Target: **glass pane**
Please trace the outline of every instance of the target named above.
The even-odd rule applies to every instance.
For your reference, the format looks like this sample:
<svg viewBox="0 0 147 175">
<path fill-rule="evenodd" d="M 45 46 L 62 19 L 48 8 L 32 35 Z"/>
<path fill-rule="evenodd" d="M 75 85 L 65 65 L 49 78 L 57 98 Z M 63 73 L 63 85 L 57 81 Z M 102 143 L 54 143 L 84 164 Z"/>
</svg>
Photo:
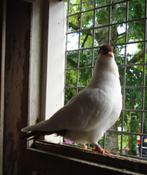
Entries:
<svg viewBox="0 0 147 175">
<path fill-rule="evenodd" d="M 84 68 L 88 67 L 91 68 L 92 64 L 92 50 L 84 50 L 80 52 L 80 65 L 79 63 L 80 68 Z"/>
<path fill-rule="evenodd" d="M 106 134 L 105 143 L 105 149 L 111 151 L 109 152 L 113 152 L 118 153 L 119 151 L 119 140 L 118 133 L 113 132 L 109 132 L 109 130 Z"/>
<path fill-rule="evenodd" d="M 98 25 L 98 27 L 103 25 L 108 24 L 109 15 L 109 11 L 108 8 L 99 8 L 101 9 L 96 9 L 95 14 L 95 26 L 97 27 Z"/>
<path fill-rule="evenodd" d="M 113 23 L 122 23 L 126 21 L 126 3 L 118 3 L 120 4 L 116 4 L 112 6 L 112 20 L 111 18 L 112 22 Z"/>
<path fill-rule="evenodd" d="M 127 41 L 125 41 L 126 37 L 126 24 L 124 23 L 121 24 L 112 26 L 112 35 L 111 33 L 112 37 L 112 41 L 115 45 L 115 43 L 118 44 L 123 44 Z"/>
<path fill-rule="evenodd" d="M 98 50 L 100 49 L 96 48 L 98 49 L 94 49 L 94 64 L 93 62 L 94 66 L 98 58 Z"/>
<path fill-rule="evenodd" d="M 143 41 L 144 39 L 144 30 L 145 32 L 144 28 L 145 24 L 145 20 L 138 20 L 140 21 L 129 22 L 128 25 L 128 41 Z"/>
<path fill-rule="evenodd" d="M 118 65 L 124 64 L 125 50 L 125 45 L 117 45 L 117 47 L 116 45 L 114 49 L 115 59 Z"/>
<path fill-rule="evenodd" d="M 72 87 L 76 86 L 77 78 L 77 70 L 76 69 L 72 69 L 70 70 L 66 70 L 66 86 L 68 87 Z"/>
<path fill-rule="evenodd" d="M 124 74 L 125 70 L 124 67 L 120 66 L 117 68 L 119 68 L 119 72 L 121 85 L 122 87 L 124 82 L 124 78 L 125 72 Z"/>
<path fill-rule="evenodd" d="M 83 48 L 91 48 L 93 44 L 92 30 L 84 30 L 84 31 L 80 33 L 80 47 Z"/>
<path fill-rule="evenodd" d="M 75 15 L 71 16 L 68 18 L 68 32 L 70 32 L 75 31 L 80 29 L 80 14 Z"/>
<path fill-rule="evenodd" d="M 66 57 L 67 62 L 66 63 L 66 68 L 69 69 L 73 69 L 77 68 L 78 64 L 78 60 L 79 52 L 77 51 L 70 51 L 72 52 L 67 52 Z"/>
<path fill-rule="evenodd" d="M 67 50 L 73 50 L 78 49 L 79 37 L 79 33 L 71 33 L 73 34 L 68 34 L 67 37 Z"/>
<path fill-rule="evenodd" d="M 92 69 L 87 67 L 88 68 L 81 68 L 79 71 L 79 81 L 78 85 L 83 87 L 87 86 L 91 78 L 92 74 Z"/>
<path fill-rule="evenodd" d="M 82 29 L 89 28 L 91 28 L 93 25 L 93 13 L 94 15 L 93 11 L 94 10 L 86 12 L 85 12 L 81 14 L 81 25 Z"/>
<path fill-rule="evenodd" d="M 110 0 L 96 0 L 95 4 L 96 2 L 96 6 L 100 7 L 106 5 L 110 3 Z"/>
<path fill-rule="evenodd" d="M 101 45 L 105 43 L 108 43 L 108 28 L 107 27 L 103 27 L 101 28 L 95 29 L 94 34 L 95 32 L 95 39 L 94 46 L 96 47 Z"/>
<path fill-rule="evenodd" d="M 126 104 L 125 108 L 128 109 L 142 109 L 142 90 L 140 89 L 134 89 L 130 88 L 132 89 L 126 89 Z"/>
<path fill-rule="evenodd" d="M 133 0 L 129 1 L 129 20 L 137 19 L 142 18 L 146 17 L 145 16 L 145 0 Z"/>
<path fill-rule="evenodd" d="M 94 0 L 82 0 L 82 11 L 84 11 L 89 9 L 93 9 L 94 7 Z"/>
<path fill-rule="evenodd" d="M 128 86 L 132 86 L 137 87 L 143 85 L 143 66 L 129 66 L 131 67 L 127 67 L 126 72 L 126 78 L 127 76 L 126 81 L 126 85 Z M 137 91 L 140 89 L 135 90 Z"/>
<path fill-rule="evenodd" d="M 131 136 L 127 135 L 123 135 L 122 140 L 122 144 L 123 142 L 122 147 L 122 154 L 124 155 L 128 155 L 137 156 L 137 136 L 135 135 L 129 135 Z"/>
<path fill-rule="evenodd" d="M 74 96 L 76 95 L 76 88 L 70 88 L 66 87 L 65 92 L 65 104 Z"/>
<path fill-rule="evenodd" d="M 125 112 L 124 121 L 124 131 L 129 132 L 136 133 L 140 134 L 138 133 L 139 131 L 140 125 L 141 113 L 140 112 L 136 112 L 128 111 L 130 112 Z"/>
<path fill-rule="evenodd" d="M 80 1 L 82 0 L 69 0 L 69 10 L 68 14 L 72 14 L 76 13 L 80 11 L 80 6 L 81 8 Z"/>
<path fill-rule="evenodd" d="M 143 64 L 144 60 L 144 50 L 143 43 L 137 44 L 139 43 L 136 43 L 132 44 L 128 44 L 126 48 L 127 54 L 127 63 L 130 64 Z"/>
</svg>

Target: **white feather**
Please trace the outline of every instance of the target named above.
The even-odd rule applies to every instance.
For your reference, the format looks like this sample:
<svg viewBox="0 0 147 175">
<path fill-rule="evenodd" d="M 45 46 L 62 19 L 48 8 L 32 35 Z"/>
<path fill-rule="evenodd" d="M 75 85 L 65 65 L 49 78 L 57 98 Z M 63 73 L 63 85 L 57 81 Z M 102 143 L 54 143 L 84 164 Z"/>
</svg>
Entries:
<svg viewBox="0 0 147 175">
<path fill-rule="evenodd" d="M 21 130 L 27 133 L 35 131 L 39 131 L 56 132 L 62 130 L 67 130 L 65 137 L 70 139 L 76 142 L 85 143 L 96 143 L 103 135 L 109 128 L 111 128 L 118 118 L 120 114 L 122 106 L 122 99 L 120 83 L 119 78 L 118 68 L 114 59 L 114 56 L 110 58 L 108 55 L 100 55 L 95 67 L 94 75 L 88 87 L 87 87 L 76 96 L 71 99 L 68 104 L 55 113 L 50 119 L 43 121 L 35 125 L 26 127 Z"/>
</svg>

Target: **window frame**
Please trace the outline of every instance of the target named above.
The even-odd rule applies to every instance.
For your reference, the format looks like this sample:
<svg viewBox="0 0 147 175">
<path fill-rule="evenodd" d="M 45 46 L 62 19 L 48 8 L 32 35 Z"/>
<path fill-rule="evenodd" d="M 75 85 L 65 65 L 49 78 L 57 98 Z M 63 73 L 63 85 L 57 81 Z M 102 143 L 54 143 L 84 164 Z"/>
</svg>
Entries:
<svg viewBox="0 0 147 175">
<path fill-rule="evenodd" d="M 52 0 L 48 1 L 48 0 L 43 1 L 39 0 L 31 1 L 32 5 L 32 13 L 31 28 L 30 51 L 30 57 L 29 80 L 29 101 L 28 106 L 29 110 L 28 115 L 28 125 L 34 124 L 42 120 L 46 119 L 54 113 L 60 108 L 64 105 L 64 84 L 65 77 L 64 79 L 65 72 L 64 74 L 65 68 L 65 59 L 66 25 L 66 17 L 64 12 L 63 14 L 65 7 L 63 0 L 62 2 Z M 50 137 L 50 140 L 47 136 L 47 139 L 55 142 L 61 142 L 61 137 L 54 139 L 54 137 Z M 52 69 L 55 61 L 51 59 L 53 58 L 57 61 L 61 61 L 59 62 L 62 63 L 54 69 Z M 47 110 L 47 104 L 49 107 L 53 101 L 55 104 L 52 111 Z M 56 93 L 55 100 L 59 96 L 59 100 L 54 101 L 52 94 L 55 94 L 53 91 L 57 92 Z M 60 86 L 56 86 L 52 87 L 53 80 L 56 85 L 60 79 Z M 52 26 L 55 26 L 56 32 L 59 27 L 60 30 L 55 37 L 55 32 Z M 64 8 L 64 9 L 59 11 L 60 15 L 56 15 L 57 8 Z M 58 43 L 58 37 L 62 41 Z M 58 71 L 59 66 L 63 70 Z M 62 60 L 58 58 L 60 57 L 63 58 Z M 55 14 L 55 21 L 53 17 Z M 63 23 L 65 25 L 62 27 Z M 60 93 L 58 93 L 60 89 Z M 48 80 L 51 79 L 51 81 Z"/>
</svg>

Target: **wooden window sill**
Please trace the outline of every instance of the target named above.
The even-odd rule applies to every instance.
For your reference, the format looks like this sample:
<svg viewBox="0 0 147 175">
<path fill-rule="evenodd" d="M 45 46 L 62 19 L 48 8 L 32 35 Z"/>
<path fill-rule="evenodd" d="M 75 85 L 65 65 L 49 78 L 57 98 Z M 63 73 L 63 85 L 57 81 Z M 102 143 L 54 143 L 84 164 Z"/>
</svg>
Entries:
<svg viewBox="0 0 147 175">
<path fill-rule="evenodd" d="M 77 173 L 75 174 L 84 173 L 89 174 L 89 173 L 94 175 L 100 173 L 101 175 L 106 174 L 111 174 L 116 175 L 114 174 L 122 175 L 126 174 L 137 175 L 141 175 L 146 174 L 147 170 L 147 162 L 142 160 L 138 160 L 130 158 L 121 157 L 121 156 L 114 155 L 110 157 L 97 154 L 90 151 L 88 151 L 71 146 L 55 144 L 46 142 L 41 140 L 34 142 L 33 146 L 27 149 L 27 153 L 30 157 L 31 155 L 31 160 L 27 162 L 30 167 L 29 169 L 32 169 L 38 172 L 43 172 L 44 175 L 48 172 L 52 172 L 55 174 L 60 174 L 64 173 L 64 175 L 72 173 L 72 174 Z"/>
</svg>

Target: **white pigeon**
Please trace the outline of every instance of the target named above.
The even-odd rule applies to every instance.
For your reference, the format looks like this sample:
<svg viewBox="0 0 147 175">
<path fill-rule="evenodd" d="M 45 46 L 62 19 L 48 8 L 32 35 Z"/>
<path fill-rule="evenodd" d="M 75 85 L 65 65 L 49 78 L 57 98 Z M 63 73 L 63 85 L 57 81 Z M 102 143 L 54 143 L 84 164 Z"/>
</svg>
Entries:
<svg viewBox="0 0 147 175">
<path fill-rule="evenodd" d="M 99 56 L 95 66 L 93 76 L 88 86 L 83 90 L 76 96 L 71 99 L 65 106 L 58 111 L 50 118 L 48 120 L 42 121 L 34 125 L 25 127 L 21 130 L 27 137 L 34 136 L 51 134 L 55 133 L 73 141 L 77 143 L 87 144 L 89 143 L 95 145 L 95 150 L 100 152 L 104 154 L 105 150 L 97 143 L 102 137 L 106 131 L 112 127 L 119 117 L 121 112 L 122 106 L 122 99 L 118 68 L 114 58 L 113 48 L 110 45 L 106 44 L 101 46 L 99 52 Z"/>
</svg>

